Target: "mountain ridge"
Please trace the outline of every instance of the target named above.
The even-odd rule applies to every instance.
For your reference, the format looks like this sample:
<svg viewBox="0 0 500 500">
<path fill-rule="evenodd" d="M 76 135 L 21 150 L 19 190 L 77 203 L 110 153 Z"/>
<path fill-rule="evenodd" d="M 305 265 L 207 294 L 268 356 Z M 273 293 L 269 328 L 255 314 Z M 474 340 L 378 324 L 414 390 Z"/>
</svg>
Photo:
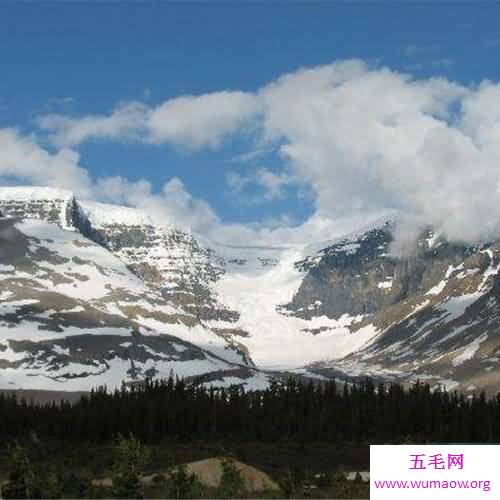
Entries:
<svg viewBox="0 0 500 500">
<path fill-rule="evenodd" d="M 208 377 L 214 383 L 238 383 L 263 387 L 275 373 L 285 372 L 314 377 L 340 376 L 350 378 L 368 375 L 384 380 L 412 380 L 419 378 L 467 391 L 500 389 L 497 364 L 500 342 L 496 333 L 498 274 L 500 267 L 500 246 L 494 243 L 472 246 L 450 243 L 427 229 L 420 235 L 411 256 L 397 257 L 390 252 L 397 217 L 392 213 L 344 236 L 306 245 L 277 249 L 216 245 L 210 248 L 208 241 L 173 225 L 161 226 L 139 210 L 78 200 L 71 192 L 49 188 L 7 188 L 0 189 L 0 278 L 4 289 L 0 298 L 0 375 L 22 373 L 32 371 L 32 377 L 22 375 L 20 387 L 54 389 L 53 384 L 84 388 L 121 377 L 131 382 L 146 376 L 165 376 L 166 359 L 177 374 Z M 99 329 L 99 321 L 123 331 L 90 336 L 86 329 Z M 175 356 L 174 338 L 186 347 L 189 356 Z M 125 349 L 123 337 L 134 337 L 133 349 Z M 66 303 L 65 307 L 53 310 L 57 301 Z"/>
</svg>

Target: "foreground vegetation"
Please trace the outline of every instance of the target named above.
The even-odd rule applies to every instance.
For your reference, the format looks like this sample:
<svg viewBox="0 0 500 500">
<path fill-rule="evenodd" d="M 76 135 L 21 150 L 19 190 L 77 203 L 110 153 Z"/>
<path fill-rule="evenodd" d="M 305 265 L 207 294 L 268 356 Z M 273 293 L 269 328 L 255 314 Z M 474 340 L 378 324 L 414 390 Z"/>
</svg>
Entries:
<svg viewBox="0 0 500 500">
<path fill-rule="evenodd" d="M 291 443 L 238 443 L 230 449 L 230 444 L 174 443 L 165 442 L 145 445 L 132 436 L 120 437 L 109 443 L 98 444 L 39 441 L 32 436 L 21 442 L 14 442 L 2 450 L 0 465 L 0 480 L 3 498 L 369 498 L 369 485 L 361 480 L 347 481 L 342 471 L 355 469 L 360 461 L 366 469 L 368 447 L 349 444 L 340 446 L 320 444 L 304 447 Z M 184 463 L 215 456 L 235 457 L 268 473 L 279 484 L 279 491 L 247 491 L 238 472 L 231 465 L 231 458 L 225 459 L 226 465 L 219 487 L 208 487 L 187 473 Z M 347 459 L 348 465 L 342 465 Z"/>
<path fill-rule="evenodd" d="M 263 391 L 246 392 L 238 387 L 217 390 L 170 378 L 161 382 L 152 382 L 111 392 L 99 389 L 71 404 L 67 402 L 42 404 L 17 398 L 15 394 L 0 394 L 0 478 L 3 496 L 11 498 L 109 497 L 122 498 L 237 498 L 262 497 L 369 498 L 368 485 L 360 480 L 347 482 L 342 470 L 368 470 L 369 444 L 391 442 L 491 442 L 500 440 L 500 398 L 488 400 L 483 394 L 469 399 L 442 391 L 431 391 L 427 385 L 417 384 L 407 389 L 395 384 L 375 387 L 371 381 L 353 385 L 340 385 L 332 381 L 320 384 L 306 383 L 292 379 Z M 279 486 L 280 490 L 256 493 L 245 491 L 238 473 L 227 458 L 231 456 L 265 471 Z M 225 457 L 223 479 L 218 487 L 208 487 L 189 474 L 183 464 L 210 457 Z M 108 482 L 96 482 L 96 478 L 109 478 Z M 140 478 L 150 475 L 148 483 Z"/>
</svg>

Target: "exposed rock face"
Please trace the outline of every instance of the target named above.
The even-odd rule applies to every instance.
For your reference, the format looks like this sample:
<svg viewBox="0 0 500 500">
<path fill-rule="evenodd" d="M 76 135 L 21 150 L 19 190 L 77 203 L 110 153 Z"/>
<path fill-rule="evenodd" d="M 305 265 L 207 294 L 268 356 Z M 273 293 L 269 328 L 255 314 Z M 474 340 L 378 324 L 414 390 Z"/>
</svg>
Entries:
<svg viewBox="0 0 500 500">
<path fill-rule="evenodd" d="M 195 376 L 214 384 L 245 383 L 250 387 L 264 387 L 269 377 L 257 369 L 288 371 L 308 376 L 376 377 L 382 380 L 412 380 L 418 378 L 470 392 L 482 387 L 492 392 L 500 389 L 499 353 L 500 301 L 500 243 L 476 246 L 453 245 L 426 230 L 407 257 L 391 255 L 394 219 L 381 221 L 354 234 L 323 245 L 323 250 L 226 247 L 202 240 L 176 227 L 156 225 L 150 218 L 134 209 L 82 202 L 68 192 L 41 188 L 2 188 L 0 196 L 0 264 L 0 387 L 87 389 L 99 384 L 168 376 L 171 370 L 182 376 Z"/>
<path fill-rule="evenodd" d="M 416 294 L 421 294 L 436 284 L 436 278 L 442 275 L 449 265 L 458 265 L 474 250 L 461 246 L 451 245 L 443 241 L 437 246 L 432 246 L 432 232 L 427 232 L 417 242 L 412 256 L 398 257 L 390 254 L 390 245 L 392 241 L 392 223 L 386 222 L 383 227 L 370 230 L 355 240 L 343 240 L 322 250 L 318 256 L 310 257 L 297 263 L 298 268 L 307 272 L 299 289 L 291 302 L 284 308 L 299 317 L 310 318 L 320 315 L 337 318 L 344 314 L 361 315 L 374 314 L 382 309 L 405 300 Z"/>
<path fill-rule="evenodd" d="M 5 215 L 22 218 L 30 218 L 58 224 L 67 229 L 73 228 L 73 215 L 76 205 L 72 192 L 49 188 L 23 188 L 11 187 L 0 189 L 0 212 Z"/>
</svg>

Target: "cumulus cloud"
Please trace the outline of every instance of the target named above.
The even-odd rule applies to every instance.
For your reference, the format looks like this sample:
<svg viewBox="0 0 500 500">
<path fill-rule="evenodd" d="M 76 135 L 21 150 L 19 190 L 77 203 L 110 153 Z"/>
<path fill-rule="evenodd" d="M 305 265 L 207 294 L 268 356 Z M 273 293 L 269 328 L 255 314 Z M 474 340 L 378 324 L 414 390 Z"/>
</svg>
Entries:
<svg viewBox="0 0 500 500">
<path fill-rule="evenodd" d="M 310 183 L 315 193 L 317 214 L 331 217 L 345 216 L 358 211 L 371 212 L 385 208 L 399 208 L 403 220 L 413 225 L 415 233 L 424 225 L 430 224 L 452 240 L 467 241 L 486 239 L 499 232 L 500 218 L 497 214 L 500 142 L 494 140 L 497 136 L 499 101 L 494 99 L 499 85 L 483 85 L 479 89 L 467 88 L 444 79 L 436 78 L 416 80 L 409 75 L 382 68 L 373 69 L 359 61 L 350 61 L 306 70 L 284 76 L 260 91 L 265 104 L 264 119 L 264 133 L 268 139 L 278 141 L 281 155 L 292 167 L 297 176 Z"/>
<path fill-rule="evenodd" d="M 156 143 L 171 143 L 197 150 L 202 147 L 218 147 L 225 136 L 238 130 L 258 113 L 258 102 L 254 95 L 249 93 L 224 91 L 198 96 L 184 96 L 169 100 L 151 111 L 148 121 L 148 126 L 151 140 Z"/>
<path fill-rule="evenodd" d="M 79 156 L 77 152 L 64 148 L 52 153 L 40 147 L 34 139 L 21 135 L 15 128 L 0 129 L 0 178 L 12 178 L 24 183 L 47 186 L 56 186 L 73 190 L 83 196 L 89 196 L 91 192 L 91 180 L 87 170 L 79 166 Z"/>
<path fill-rule="evenodd" d="M 132 206 L 147 212 L 158 225 L 172 225 L 197 232 L 207 233 L 220 225 L 220 220 L 207 202 L 194 198 L 186 189 L 183 183 L 179 178 L 175 177 L 166 182 L 160 191 L 155 191 L 150 182 L 143 180 L 133 182 L 122 177 L 109 177 L 97 179 L 94 190 L 94 196 L 101 201 Z"/>
<path fill-rule="evenodd" d="M 181 220 L 194 227 L 241 239 L 259 238 L 269 242 L 295 242 L 299 239 L 329 237 L 342 222 L 396 208 L 401 214 L 401 240 L 407 240 L 424 226 L 431 225 L 454 241 L 474 242 L 500 235 L 500 213 L 497 209 L 500 148 L 500 84 L 486 81 L 478 86 L 466 86 L 441 78 L 416 79 L 412 75 L 382 67 L 373 67 L 360 60 L 349 60 L 318 67 L 303 69 L 281 77 L 254 92 L 223 91 L 199 96 L 181 96 L 152 107 L 136 103 L 121 106 L 109 115 L 74 118 L 54 115 L 42 118 L 40 123 L 62 149 L 53 154 L 31 150 L 31 140 L 19 138 L 13 131 L 4 133 L 21 141 L 16 147 L 29 149 L 26 158 L 37 158 L 51 172 L 60 169 L 66 179 L 92 191 L 93 196 L 103 196 Z M 289 180 L 307 185 L 314 196 L 315 214 L 298 228 L 285 221 L 283 227 L 259 227 L 222 224 L 215 213 L 204 201 L 193 199 L 179 179 L 173 179 L 158 191 L 145 181 L 131 183 L 125 179 L 100 179 L 89 181 L 87 173 L 79 167 L 77 154 L 68 148 L 89 139 L 140 140 L 149 143 L 163 143 L 192 149 L 221 147 L 225 137 L 251 128 L 256 144 L 256 151 L 274 149 L 282 161 L 281 169 L 270 171 L 257 166 L 250 175 L 233 174 L 227 181 L 236 190 L 243 190 L 251 183 L 260 186 L 271 200 L 284 195 Z M 35 181 L 42 178 L 29 159 L 24 159 L 21 177 Z M 0 160 L 0 172 L 15 174 L 12 160 Z"/>
<path fill-rule="evenodd" d="M 105 139 L 110 140 L 138 140 L 158 144 L 166 143 L 193 150 L 204 147 L 217 148 L 227 135 L 241 129 L 257 112 L 258 102 L 253 94 L 236 91 L 223 91 L 197 96 L 186 96 L 170 99 L 154 108 L 141 103 L 135 102 L 121 104 L 110 115 L 90 115 L 78 118 L 57 114 L 41 116 L 38 120 L 38 124 L 42 130 L 49 132 L 49 139 L 57 146 L 72 147 L 89 140 Z"/>
</svg>

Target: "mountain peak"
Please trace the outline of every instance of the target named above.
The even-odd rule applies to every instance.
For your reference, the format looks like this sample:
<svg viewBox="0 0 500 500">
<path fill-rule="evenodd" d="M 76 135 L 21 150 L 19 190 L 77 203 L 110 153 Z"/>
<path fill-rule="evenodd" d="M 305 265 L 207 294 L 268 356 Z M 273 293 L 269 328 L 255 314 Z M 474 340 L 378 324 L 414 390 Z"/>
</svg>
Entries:
<svg viewBox="0 0 500 500">
<path fill-rule="evenodd" d="M 127 226 L 159 226 L 149 215 L 138 209 L 119 205 L 77 200 L 72 191 L 58 188 L 39 186 L 9 186 L 0 188 L 0 210 L 4 215 L 25 218 L 30 218 L 54 222 L 67 229 L 72 227 L 71 216 L 71 211 L 76 209 L 97 229 L 112 225 Z M 170 229 L 170 225 L 164 224 L 160 226 Z"/>
<path fill-rule="evenodd" d="M 0 211 L 4 216 L 18 217 L 24 219 L 36 219 L 52 223 L 56 223 L 65 229 L 73 229 L 73 213 L 75 206 L 75 200 L 73 192 L 67 190 L 48 187 L 26 186 L 10 186 L 0 188 Z"/>
</svg>

